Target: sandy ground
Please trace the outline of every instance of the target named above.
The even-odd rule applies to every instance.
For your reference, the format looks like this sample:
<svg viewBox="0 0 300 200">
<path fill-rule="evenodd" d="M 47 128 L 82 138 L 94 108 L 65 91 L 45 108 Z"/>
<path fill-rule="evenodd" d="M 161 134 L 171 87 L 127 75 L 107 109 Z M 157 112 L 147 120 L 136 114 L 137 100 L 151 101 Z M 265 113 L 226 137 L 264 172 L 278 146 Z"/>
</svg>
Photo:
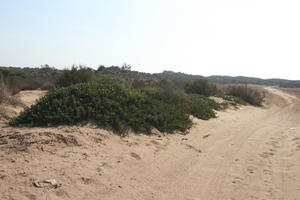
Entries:
<svg viewBox="0 0 300 200">
<path fill-rule="evenodd" d="M 300 200 L 300 100 L 292 94 L 273 88 L 267 88 L 266 105 L 262 108 L 245 106 L 238 110 L 230 110 L 218 113 L 219 117 L 208 121 L 194 120 L 195 124 L 188 135 L 157 135 L 151 136 L 131 134 L 123 138 L 93 126 L 75 127 L 62 126 L 54 128 L 12 128 L 2 124 L 0 128 L 0 199 L 31 199 L 54 200 L 59 199 L 134 200 L 150 199 L 189 200 Z M 44 183 L 40 189 L 34 186 L 33 182 L 41 182 L 48 179 L 55 179 L 60 185 L 57 189 Z"/>
</svg>

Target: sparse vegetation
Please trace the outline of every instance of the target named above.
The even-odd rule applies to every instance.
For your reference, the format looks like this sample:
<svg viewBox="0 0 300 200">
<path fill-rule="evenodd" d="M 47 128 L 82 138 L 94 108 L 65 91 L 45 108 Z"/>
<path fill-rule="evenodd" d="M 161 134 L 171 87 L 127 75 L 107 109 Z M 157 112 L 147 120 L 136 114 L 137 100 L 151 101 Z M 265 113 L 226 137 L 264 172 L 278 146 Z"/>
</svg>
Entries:
<svg viewBox="0 0 300 200">
<path fill-rule="evenodd" d="M 61 72 L 59 70 L 52 68 L 47 65 L 44 65 L 40 67 L 42 68 L 24 68 L 4 67 L 0 67 L 0 77 L 1 75 L 3 81 L 7 86 L 9 89 L 11 95 L 15 94 L 22 90 L 34 90 L 39 89 L 50 90 L 54 88 L 54 82 Z"/>
<path fill-rule="evenodd" d="M 8 91 L 7 90 L 6 84 L 5 84 L 3 79 L 1 75 L 0 77 L 0 103 L 2 103 L 7 95 Z"/>
<path fill-rule="evenodd" d="M 244 100 L 239 97 L 230 95 L 228 94 L 223 93 L 219 93 L 215 95 L 216 97 L 221 98 L 227 101 L 232 102 L 233 105 L 235 106 L 240 104 L 241 105 L 245 105 L 247 104 Z"/>
<path fill-rule="evenodd" d="M 192 80 L 204 78 L 208 80 L 209 82 L 217 84 L 250 84 L 263 85 L 274 86 L 278 86 L 286 88 L 300 88 L 300 80 L 296 80 L 276 79 L 265 79 L 250 77 L 238 76 L 232 77 L 234 76 L 212 76 L 204 77 L 200 75 L 192 75 L 179 72 L 165 71 L 161 73 L 154 74 L 157 76 L 161 78 L 166 78 L 172 80 Z"/>
</svg>

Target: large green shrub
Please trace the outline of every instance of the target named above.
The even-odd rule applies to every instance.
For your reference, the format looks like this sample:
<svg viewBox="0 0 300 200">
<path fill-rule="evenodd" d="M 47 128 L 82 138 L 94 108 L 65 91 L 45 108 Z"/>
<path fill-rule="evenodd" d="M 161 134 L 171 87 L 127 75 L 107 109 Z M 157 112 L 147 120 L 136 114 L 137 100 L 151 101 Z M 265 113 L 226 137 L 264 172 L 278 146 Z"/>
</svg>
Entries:
<svg viewBox="0 0 300 200">
<path fill-rule="evenodd" d="M 113 79 L 107 78 L 103 78 L 95 82 L 73 85 L 66 88 L 61 88 L 49 93 L 43 97 L 34 105 L 20 114 L 18 117 L 11 120 L 9 125 L 21 126 L 19 125 L 36 126 L 48 126 L 64 124 L 79 124 L 89 121 L 93 121 L 102 127 L 112 129 L 118 132 L 123 133 L 130 128 L 137 132 L 145 132 L 150 133 L 152 128 L 156 128 L 163 132 L 172 132 L 176 130 L 184 131 L 191 127 L 191 122 L 188 115 L 182 107 L 177 104 L 170 104 L 162 98 L 160 94 L 154 89 L 134 89 Z"/>
</svg>

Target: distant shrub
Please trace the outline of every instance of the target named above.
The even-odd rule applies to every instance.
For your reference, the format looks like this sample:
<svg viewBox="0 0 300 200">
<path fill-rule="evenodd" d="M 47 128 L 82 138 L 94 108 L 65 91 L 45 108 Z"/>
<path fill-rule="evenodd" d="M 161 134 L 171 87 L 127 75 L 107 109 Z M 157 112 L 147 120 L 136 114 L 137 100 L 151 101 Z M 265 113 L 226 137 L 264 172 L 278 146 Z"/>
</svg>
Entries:
<svg viewBox="0 0 300 200">
<path fill-rule="evenodd" d="M 8 88 L 7 88 L 6 84 L 5 84 L 3 79 L 1 75 L 0 78 L 0 103 L 2 103 L 7 96 L 8 94 Z"/>
<path fill-rule="evenodd" d="M 12 97 L 12 92 L 5 82 L 4 81 L 1 75 L 0 78 L 0 103 L 6 102 L 5 103 L 10 105 L 17 106 L 25 107 L 25 104 L 23 103 L 18 99 L 13 96 Z M 3 115 L 3 107 L 0 107 L 0 109 L 2 113 L 2 115 L 0 113 L 0 116 L 4 116 Z"/>
<path fill-rule="evenodd" d="M 184 131 L 191 127 L 191 121 L 188 114 L 183 107 L 178 104 L 171 104 L 163 98 L 157 90 L 149 88 L 135 89 L 114 79 L 107 78 L 103 78 L 94 82 L 73 85 L 69 87 L 58 89 L 49 93 L 40 99 L 36 104 L 22 112 L 18 117 L 11 120 L 9 125 L 19 126 L 23 125 L 30 126 L 50 126 L 64 124 L 78 124 L 85 123 L 89 121 L 93 121 L 100 126 L 104 128 L 112 129 L 120 133 L 125 133 L 129 128 L 137 132 L 143 132 L 150 133 L 153 127 L 163 132 L 172 132 L 176 130 Z"/>
<path fill-rule="evenodd" d="M 78 66 L 74 66 L 69 70 L 67 69 L 63 71 L 63 72 L 58 78 L 56 82 L 56 86 L 59 87 L 66 87 L 74 84 L 81 83 L 85 83 L 91 81 L 94 76 L 94 72 L 90 69 L 86 67 L 82 66 L 76 67 Z"/>
<path fill-rule="evenodd" d="M 210 83 L 205 79 L 197 79 L 195 80 L 190 82 L 186 84 L 185 89 L 186 92 L 188 93 L 199 94 L 207 96 L 211 96 L 216 94 L 217 92 L 217 90 L 216 85 Z"/>
<path fill-rule="evenodd" d="M 232 102 L 232 104 L 236 105 L 240 104 L 241 105 L 245 105 L 247 104 L 244 100 L 239 97 L 230 95 L 223 93 L 219 93 L 215 95 L 216 97 L 221 98 L 227 101 Z"/>
<path fill-rule="evenodd" d="M 0 75 L 9 89 L 11 95 L 18 93 L 21 90 L 27 90 L 44 89 L 49 90 L 54 88 L 54 84 L 56 79 L 59 75 L 61 73 L 60 71 L 50 67 L 47 65 L 45 65 L 40 68 L 22 68 L 4 67 L 0 67 Z"/>
<path fill-rule="evenodd" d="M 241 98 L 243 100 L 248 103 L 252 105 L 259 106 L 261 106 L 263 102 L 264 98 L 264 94 L 258 91 L 253 88 L 242 85 L 238 85 L 236 86 L 230 86 L 228 89 L 228 94 L 234 96 Z"/>
</svg>

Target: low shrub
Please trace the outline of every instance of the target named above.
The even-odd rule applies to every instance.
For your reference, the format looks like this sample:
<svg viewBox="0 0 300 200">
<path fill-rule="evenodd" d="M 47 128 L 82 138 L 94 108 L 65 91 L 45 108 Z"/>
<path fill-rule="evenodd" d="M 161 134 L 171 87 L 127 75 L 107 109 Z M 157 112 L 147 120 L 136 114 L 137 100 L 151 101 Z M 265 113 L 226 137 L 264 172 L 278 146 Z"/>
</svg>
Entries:
<svg viewBox="0 0 300 200">
<path fill-rule="evenodd" d="M 223 93 L 219 93 L 214 96 L 216 97 L 221 98 L 232 103 L 234 105 L 238 105 L 238 104 L 242 105 L 246 105 L 247 104 L 244 100 L 239 97 L 230 95 Z"/>
<path fill-rule="evenodd" d="M 171 104 L 163 98 L 157 90 L 149 88 L 135 89 L 114 79 L 107 78 L 103 78 L 94 82 L 73 85 L 66 88 L 61 88 L 54 91 L 50 92 L 39 100 L 36 104 L 22 112 L 18 117 L 11 120 L 9 125 L 18 126 L 51 126 L 63 124 L 78 124 L 85 123 L 89 121 L 93 121 L 101 127 L 111 129 L 120 133 L 125 133 L 128 129 L 132 129 L 136 132 L 142 132 L 151 133 L 151 129 L 155 128 L 163 132 L 184 131 L 191 127 L 192 123 L 187 112 L 178 104 Z"/>
<path fill-rule="evenodd" d="M 263 102 L 264 98 L 264 94 L 253 88 L 249 87 L 246 85 L 238 85 L 236 86 L 230 86 L 228 89 L 227 93 L 230 95 L 235 96 L 240 98 L 246 102 L 252 105 L 259 106 L 261 106 Z"/>
<path fill-rule="evenodd" d="M 214 110 L 218 110 L 220 109 L 220 105 L 214 101 L 208 98 L 201 95 L 195 94 L 190 94 L 192 95 L 188 95 L 187 108 L 188 112 L 194 116 L 201 119 L 206 120 L 210 119 L 211 118 L 215 118 L 216 116 L 216 112 L 215 114 Z"/>
<path fill-rule="evenodd" d="M 195 94 L 187 94 L 184 92 L 180 90 L 161 88 L 160 93 L 165 99 L 167 101 L 171 104 L 177 104 L 182 106 L 186 111 L 188 113 L 198 118 L 205 120 L 216 117 L 214 110 L 220 110 L 223 108 L 222 105 L 207 97 L 203 95 Z"/>
</svg>

